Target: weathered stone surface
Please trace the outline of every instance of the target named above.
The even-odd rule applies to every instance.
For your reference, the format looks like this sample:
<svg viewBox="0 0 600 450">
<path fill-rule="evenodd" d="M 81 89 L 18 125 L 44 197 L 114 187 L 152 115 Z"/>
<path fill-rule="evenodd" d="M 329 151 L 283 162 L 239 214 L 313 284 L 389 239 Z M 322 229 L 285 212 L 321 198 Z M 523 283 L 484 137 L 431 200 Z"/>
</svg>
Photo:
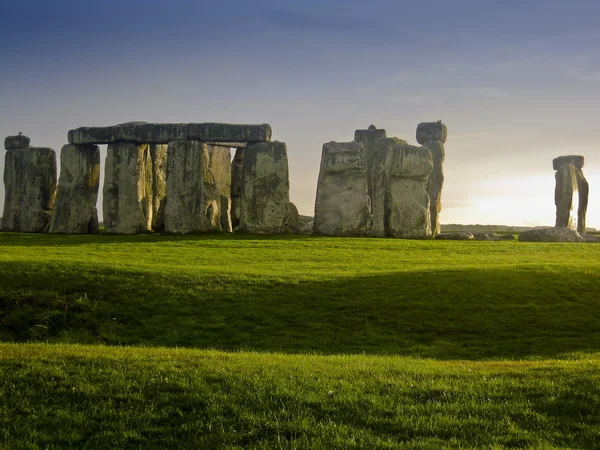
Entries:
<svg viewBox="0 0 600 450">
<path fill-rule="evenodd" d="M 586 217 L 588 204 L 589 194 L 589 185 L 582 171 L 577 169 L 576 173 L 577 177 L 578 195 L 578 202 L 577 215 L 578 219 L 577 224 L 577 231 L 584 234 L 586 227 Z"/>
<path fill-rule="evenodd" d="M 22 150 L 28 148 L 30 144 L 30 138 L 24 135 L 20 134 L 19 135 L 6 137 L 4 142 L 5 150 Z"/>
<path fill-rule="evenodd" d="M 82 234 L 98 232 L 98 215 L 96 206 L 98 195 L 100 172 L 100 151 L 97 145 L 74 145 L 68 144 L 62 147 L 60 156 L 61 168 L 53 214 L 50 226 L 50 233 Z"/>
<path fill-rule="evenodd" d="M 152 221 L 152 163 L 148 144 L 137 145 L 129 142 L 119 142 L 108 145 L 105 169 L 105 177 L 103 191 L 103 213 L 105 232 L 112 234 L 131 234 L 147 232 L 151 227 Z"/>
<path fill-rule="evenodd" d="M 373 186 L 372 188 L 373 180 L 373 162 L 376 142 L 387 137 L 386 130 L 384 129 L 378 129 L 372 124 L 367 130 L 355 130 L 354 140 L 363 144 L 365 151 L 367 164 L 368 186 L 368 190 L 370 198 L 373 199 Z"/>
<path fill-rule="evenodd" d="M 432 155 L 433 165 L 432 172 L 429 174 L 427 184 L 427 192 L 430 198 L 430 212 L 431 230 L 434 237 L 440 233 L 440 220 L 439 215 L 442 208 L 442 204 L 441 200 L 444 178 L 443 166 L 445 158 L 445 153 L 444 144 L 440 141 L 427 141 L 422 145 L 429 149 Z"/>
<path fill-rule="evenodd" d="M 122 124 L 117 126 L 117 140 L 140 143 L 149 143 L 166 144 L 173 140 L 187 140 L 187 124 L 164 124 L 148 123 L 133 122 Z"/>
<path fill-rule="evenodd" d="M 188 125 L 187 133 L 190 140 L 194 139 L 209 142 L 244 143 L 269 142 L 271 139 L 272 131 L 270 125 L 266 124 L 256 125 L 242 125 L 219 123 L 202 123 L 196 124 L 192 123 Z"/>
<path fill-rule="evenodd" d="M 289 202 L 289 210 L 287 222 L 288 224 L 288 231 L 295 234 L 300 234 L 300 230 L 299 213 L 297 208 L 294 203 Z"/>
<path fill-rule="evenodd" d="M 168 145 L 162 144 L 150 144 L 150 154 L 152 165 L 152 230 L 159 232 L 164 231 L 165 224 L 164 211 L 166 204 L 166 187 L 167 169 Z"/>
<path fill-rule="evenodd" d="M 105 127 L 82 127 L 69 131 L 68 135 L 69 143 L 74 144 L 104 144 L 122 141 L 141 143 L 164 144 L 176 140 L 196 140 L 213 143 L 228 143 L 232 146 L 244 145 L 248 142 L 255 142 L 270 141 L 272 132 L 269 124 L 256 125 L 245 125 L 214 123 L 166 124 L 160 124 L 141 122 L 130 122 L 123 124 Z"/>
<path fill-rule="evenodd" d="M 313 233 L 314 223 L 314 218 L 311 216 L 299 215 L 299 220 L 300 234 L 305 235 L 309 235 Z"/>
<path fill-rule="evenodd" d="M 323 145 L 321 163 L 316 196 L 314 223 L 314 233 L 332 236 L 369 236 L 372 222 L 370 198 L 368 194 L 367 165 L 364 147 L 360 142 L 330 142 Z"/>
<path fill-rule="evenodd" d="M 231 174 L 232 168 L 231 155 L 231 151 L 229 147 L 218 146 L 214 145 L 208 145 L 210 160 L 210 169 L 214 177 L 216 183 L 219 196 L 220 206 L 220 212 L 221 216 L 220 220 L 223 231 L 231 231 L 231 182 L 232 178 Z"/>
<path fill-rule="evenodd" d="M 460 232 L 447 232 L 441 233 L 436 236 L 435 235 L 435 239 L 446 240 L 473 240 L 475 235 L 471 232 L 458 231 Z"/>
<path fill-rule="evenodd" d="M 581 236 L 584 242 L 591 243 L 599 243 L 600 241 L 600 236 L 596 235 L 587 234 L 583 233 L 580 233 Z"/>
<path fill-rule="evenodd" d="M 427 122 L 421 123 L 417 126 L 416 137 L 417 142 L 422 145 L 430 141 L 440 141 L 445 144 L 447 137 L 447 126 L 439 121 L 437 122 Z"/>
<path fill-rule="evenodd" d="M 568 165 L 572 165 L 581 170 L 584 165 L 584 157 L 580 155 L 564 155 L 553 159 L 553 170 L 557 170 L 562 167 Z"/>
<path fill-rule="evenodd" d="M 472 232 L 473 238 L 474 240 L 481 241 L 496 241 L 500 239 L 499 235 L 493 232 Z"/>
<path fill-rule="evenodd" d="M 245 150 L 244 148 L 237 148 L 232 162 L 231 175 L 231 223 L 234 230 L 238 228 L 241 214 L 243 179 L 243 166 Z"/>
<path fill-rule="evenodd" d="M 564 227 L 548 227 L 550 228 L 534 229 L 521 233 L 518 240 L 521 242 L 583 242 L 584 240 L 578 232 Z"/>
<path fill-rule="evenodd" d="M 585 218 L 587 209 L 589 188 L 588 184 L 581 170 L 572 165 L 562 165 L 556 172 L 555 177 L 556 181 L 555 190 L 556 222 L 555 226 L 560 227 L 565 227 L 582 232 L 585 230 Z"/>
<path fill-rule="evenodd" d="M 402 148 L 407 142 L 397 138 L 384 138 L 376 141 L 373 151 L 373 158 L 371 172 L 371 191 L 370 195 L 373 221 L 372 226 L 372 235 L 378 237 L 382 237 L 386 236 L 384 223 L 385 209 L 385 195 L 387 187 L 391 158 L 395 149 Z"/>
<path fill-rule="evenodd" d="M 210 169 L 210 156 L 208 144 L 202 142 L 186 140 L 169 142 L 167 168 L 167 200 L 165 210 L 165 231 L 170 233 L 183 234 L 198 232 L 222 231 L 220 210 L 221 202 L 216 181 Z"/>
<path fill-rule="evenodd" d="M 233 231 L 231 220 L 231 199 L 228 197 L 220 196 L 220 222 L 222 231 L 229 232 Z"/>
<path fill-rule="evenodd" d="M 386 236 L 401 238 L 425 238 L 431 236 L 430 215 L 430 202 L 426 190 L 427 178 L 433 167 L 431 152 L 427 148 L 407 145 L 400 147 L 394 147 L 392 151 L 388 181 L 385 197 L 385 210 L 384 223 Z"/>
<path fill-rule="evenodd" d="M 244 232 L 273 234 L 286 232 L 288 226 L 287 222 L 289 213 L 289 173 L 286 143 L 273 142 L 250 145 L 245 149 L 243 165 L 243 180 L 241 210 L 239 229 Z"/>
<path fill-rule="evenodd" d="M 57 177 L 56 156 L 55 151 L 49 148 L 30 147 L 19 150 L 8 150 L 5 155 L 4 177 L 5 193 L 5 200 L 2 218 L 2 229 L 6 231 L 35 232 L 47 232 L 49 227 L 52 209 L 55 201 Z"/>
</svg>

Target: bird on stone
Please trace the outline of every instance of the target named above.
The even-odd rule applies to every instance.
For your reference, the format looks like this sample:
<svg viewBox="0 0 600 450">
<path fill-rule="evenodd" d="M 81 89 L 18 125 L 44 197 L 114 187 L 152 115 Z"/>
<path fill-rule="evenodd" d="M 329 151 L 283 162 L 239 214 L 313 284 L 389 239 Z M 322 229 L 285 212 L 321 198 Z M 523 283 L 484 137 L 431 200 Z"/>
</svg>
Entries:
<svg viewBox="0 0 600 450">
<path fill-rule="evenodd" d="M 440 124 L 443 122 L 440 120 L 438 120 L 437 123 Z"/>
<path fill-rule="evenodd" d="M 19 131 L 18 136 L 21 136 L 22 134 L 22 132 L 20 132 Z"/>
</svg>

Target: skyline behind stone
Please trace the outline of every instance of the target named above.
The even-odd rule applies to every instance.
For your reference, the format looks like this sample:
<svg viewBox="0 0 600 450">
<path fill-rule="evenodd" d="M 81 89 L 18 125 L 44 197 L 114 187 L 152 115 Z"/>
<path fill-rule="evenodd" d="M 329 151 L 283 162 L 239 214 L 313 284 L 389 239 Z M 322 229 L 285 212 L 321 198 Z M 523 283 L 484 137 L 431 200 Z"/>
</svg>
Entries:
<svg viewBox="0 0 600 450">
<path fill-rule="evenodd" d="M 591 187 L 587 224 L 600 229 L 600 160 L 596 139 L 600 77 L 600 33 L 594 21 L 600 14 L 600 5 L 593 1 L 477 1 L 371 2 L 369 6 L 357 1 L 298 2 L 272 1 L 211 3 L 207 2 L 111 1 L 4 2 L 0 7 L 0 57 L 4 64 L 0 76 L 0 134 L 2 138 L 22 132 L 32 138 L 32 145 L 53 147 L 58 153 L 67 140 L 67 130 L 83 126 L 110 125 L 129 121 L 267 123 L 273 127 L 273 139 L 287 142 L 290 174 L 290 196 L 302 215 L 313 215 L 322 144 L 331 141 L 352 141 L 355 130 L 374 125 L 414 145 L 417 123 L 442 119 L 448 126 L 441 222 L 519 225 L 553 225 L 555 215 L 553 158 L 570 154 L 585 155 L 585 173 Z M 0 210 L 3 204 L 4 187 L 0 184 Z M 103 168 L 106 149 L 103 145 L 101 157 Z"/>
</svg>

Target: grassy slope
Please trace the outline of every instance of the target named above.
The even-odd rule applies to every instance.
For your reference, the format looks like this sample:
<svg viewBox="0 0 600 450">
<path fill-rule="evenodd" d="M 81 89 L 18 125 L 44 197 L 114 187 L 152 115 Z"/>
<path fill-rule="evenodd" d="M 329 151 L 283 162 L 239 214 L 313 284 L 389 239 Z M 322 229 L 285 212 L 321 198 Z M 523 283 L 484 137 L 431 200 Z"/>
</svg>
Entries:
<svg viewBox="0 0 600 450">
<path fill-rule="evenodd" d="M 399 357 L 259 354 L 190 350 L 142 349 L 83 346 L 14 345 L 0 344 L 0 440 L 14 448 L 207 448 L 323 448 L 467 448 L 476 447 L 595 448 L 600 440 L 600 354 L 575 356 L 567 360 L 539 361 L 492 361 L 484 362 L 419 360 Z"/>
<path fill-rule="evenodd" d="M 294 352 L 397 354 L 450 359 L 471 358 L 554 356 L 564 352 L 600 350 L 599 245 L 533 244 L 510 242 L 460 242 L 359 239 L 226 237 L 222 236 L 174 237 L 151 235 L 129 237 L 91 236 L 65 237 L 0 233 L 0 340 L 65 342 L 202 347 L 220 349 Z"/>
<path fill-rule="evenodd" d="M 103 448 L 418 448 L 508 446 L 591 448 L 600 440 L 600 343 L 599 260 L 600 246 L 571 244 L 529 244 L 513 242 L 458 242 L 363 239 L 291 238 L 266 239 L 249 236 L 211 236 L 177 237 L 150 235 L 127 237 L 95 236 L 67 237 L 0 233 L 0 340 L 159 345 L 295 353 L 363 353 L 407 356 L 334 356 L 239 353 L 175 349 L 0 344 L 0 448 L 74 447 Z M 425 356 L 438 360 L 413 359 Z"/>
</svg>

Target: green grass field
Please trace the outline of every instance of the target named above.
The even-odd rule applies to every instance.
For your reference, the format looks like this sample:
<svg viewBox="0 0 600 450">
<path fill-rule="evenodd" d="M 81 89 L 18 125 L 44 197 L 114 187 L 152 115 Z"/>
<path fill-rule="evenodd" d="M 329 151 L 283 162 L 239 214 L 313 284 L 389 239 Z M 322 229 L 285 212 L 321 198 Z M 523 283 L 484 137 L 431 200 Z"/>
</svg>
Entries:
<svg viewBox="0 0 600 450">
<path fill-rule="evenodd" d="M 594 448 L 600 440 L 600 246 L 591 244 L 431 241 L 223 235 L 183 236 L 59 236 L 0 233 L 0 448 L 82 447 L 95 448 L 475 448 L 487 447 Z"/>
</svg>

